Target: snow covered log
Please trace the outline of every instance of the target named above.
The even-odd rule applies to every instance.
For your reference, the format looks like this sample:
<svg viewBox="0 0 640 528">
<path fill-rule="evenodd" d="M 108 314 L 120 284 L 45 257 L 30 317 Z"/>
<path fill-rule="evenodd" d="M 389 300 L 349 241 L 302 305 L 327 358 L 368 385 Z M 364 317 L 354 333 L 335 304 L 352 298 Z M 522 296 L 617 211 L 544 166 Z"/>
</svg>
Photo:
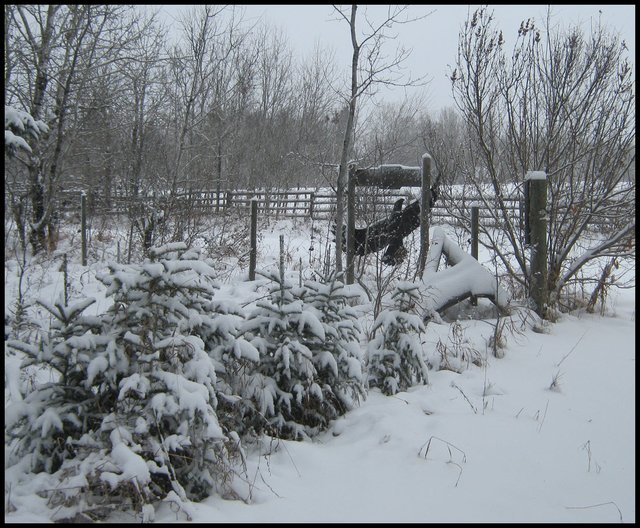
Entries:
<svg viewBox="0 0 640 528">
<path fill-rule="evenodd" d="M 484 297 L 489 299 L 505 314 L 508 310 L 510 298 L 507 292 L 499 285 L 495 276 L 485 268 L 476 260 L 447 238 L 443 230 L 435 227 L 427 259 L 421 288 L 425 306 L 424 321 L 430 320 L 437 314 L 469 297 Z M 449 267 L 438 272 L 439 263 L 443 252 L 447 258 Z"/>
</svg>

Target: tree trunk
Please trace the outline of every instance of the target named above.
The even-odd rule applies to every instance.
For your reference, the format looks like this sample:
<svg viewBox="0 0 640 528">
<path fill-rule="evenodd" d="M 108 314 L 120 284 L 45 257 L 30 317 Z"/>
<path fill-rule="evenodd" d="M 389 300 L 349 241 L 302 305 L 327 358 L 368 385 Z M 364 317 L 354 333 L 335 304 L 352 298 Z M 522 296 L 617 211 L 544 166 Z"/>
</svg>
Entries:
<svg viewBox="0 0 640 528">
<path fill-rule="evenodd" d="M 347 165 L 349 154 L 352 144 L 352 140 L 357 98 L 357 77 L 359 56 L 360 48 L 356 39 L 356 19 L 357 5 L 353 4 L 351 11 L 350 26 L 353 51 L 352 59 L 351 82 L 351 94 L 343 144 L 336 191 L 337 206 L 336 209 L 336 233 L 342 233 L 344 222 L 344 190 L 346 186 L 346 177 L 348 169 Z M 343 256 L 343 245 L 341 236 L 336 236 L 336 271 L 341 272 L 343 268 L 342 264 Z"/>
<path fill-rule="evenodd" d="M 45 27 L 40 43 L 31 42 L 31 47 L 37 50 L 36 75 L 33 96 L 29 113 L 37 120 L 42 119 L 44 99 L 49 79 L 49 67 L 54 36 L 54 26 L 57 12 L 62 6 L 49 5 L 47 11 L 47 18 Z M 32 221 L 29 231 L 29 241 L 35 254 L 46 248 L 46 239 L 45 224 L 42 220 L 45 213 L 45 190 L 43 164 L 36 153 L 29 167 L 29 196 L 32 206 Z M 28 25 L 27 21 L 22 9 L 18 7 L 19 13 Z"/>
</svg>

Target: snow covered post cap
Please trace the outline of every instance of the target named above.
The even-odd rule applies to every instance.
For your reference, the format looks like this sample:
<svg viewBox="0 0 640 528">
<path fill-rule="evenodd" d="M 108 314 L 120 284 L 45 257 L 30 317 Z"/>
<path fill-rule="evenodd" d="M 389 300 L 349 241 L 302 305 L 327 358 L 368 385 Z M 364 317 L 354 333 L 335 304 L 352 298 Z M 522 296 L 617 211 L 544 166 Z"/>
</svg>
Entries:
<svg viewBox="0 0 640 528">
<path fill-rule="evenodd" d="M 545 171 L 527 171 L 525 175 L 525 181 L 534 180 L 545 180 L 547 179 L 547 175 Z"/>
</svg>

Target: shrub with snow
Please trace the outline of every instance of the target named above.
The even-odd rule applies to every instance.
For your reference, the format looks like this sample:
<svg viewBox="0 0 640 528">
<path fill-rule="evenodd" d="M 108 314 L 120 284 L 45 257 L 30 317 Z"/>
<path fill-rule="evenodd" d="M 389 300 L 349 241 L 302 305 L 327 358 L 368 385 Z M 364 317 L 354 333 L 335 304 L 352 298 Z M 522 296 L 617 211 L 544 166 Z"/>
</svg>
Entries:
<svg viewBox="0 0 640 528">
<path fill-rule="evenodd" d="M 255 429 L 283 438 L 298 439 L 313 436 L 328 426 L 329 421 L 339 416 L 354 405 L 364 393 L 362 385 L 361 365 L 356 347 L 359 340 L 359 329 L 355 322 L 355 315 L 345 307 L 347 297 L 338 282 L 323 286 L 317 283 L 298 288 L 272 274 L 273 285 L 268 298 L 259 301 L 243 326 L 247 339 L 260 351 L 260 361 L 255 370 L 247 375 L 241 391 L 243 397 L 254 402 L 256 413 Z"/>
<path fill-rule="evenodd" d="M 108 272 L 97 277 L 107 286 L 107 295 L 113 296 L 113 304 L 105 314 L 84 321 L 79 315 L 91 302 L 84 301 L 70 308 L 44 306 L 57 318 L 50 337 L 44 336 L 36 343 L 10 342 L 8 346 L 27 354 L 27 362 L 44 364 L 57 374 L 58 380 L 36 387 L 21 400 L 8 406 L 6 429 L 12 440 L 13 463 L 30 456 L 32 472 L 55 473 L 60 488 L 66 490 L 58 515 L 70 515 L 74 511 L 96 511 L 96 504 L 125 504 L 141 511 L 149 518 L 151 504 L 161 499 L 179 504 L 188 515 L 186 501 L 203 499 L 214 491 L 233 496 L 233 478 L 236 460 L 242 456 L 238 436 L 220 425 L 216 412 L 217 403 L 215 362 L 205 349 L 204 339 L 209 340 L 218 328 L 217 315 L 211 300 L 215 291 L 212 267 L 181 242 L 150 249 L 150 259 L 139 265 L 110 265 Z"/>
<path fill-rule="evenodd" d="M 235 435 L 227 436 L 218 422 L 215 365 L 205 348 L 203 338 L 208 340 L 217 327 L 216 313 L 212 304 L 215 288 L 213 268 L 181 242 L 149 250 L 150 260 L 139 266 L 110 265 L 110 272 L 98 278 L 108 286 L 107 293 L 114 296 L 114 304 L 109 313 L 112 318 L 110 326 L 116 330 L 104 356 L 110 368 L 96 374 L 117 389 L 114 420 L 103 423 L 103 428 L 118 431 L 122 439 L 114 448 L 124 449 L 121 444 L 138 453 L 150 464 L 155 496 L 165 497 L 172 490 L 181 498 L 201 499 L 209 495 L 217 485 L 225 483 L 231 476 L 231 460 L 239 447 Z M 220 488 L 221 493 L 229 493 L 228 489 Z"/>
<path fill-rule="evenodd" d="M 83 311 L 94 303 L 95 299 L 87 299 L 69 306 L 64 306 L 61 302 L 51 305 L 43 301 L 39 302 L 53 318 L 49 329 L 40 328 L 35 342 L 18 339 L 10 339 L 5 343 L 8 349 L 25 355 L 20 368 L 22 373 L 35 368 L 47 367 L 49 381 L 37 383 L 33 390 L 26 384 L 21 384 L 17 400 L 10 403 L 5 410 L 5 430 L 11 445 L 9 464 L 26 457 L 31 471 L 35 473 L 43 471 L 53 473 L 59 469 L 65 460 L 72 458 L 77 454 L 72 439 L 78 439 L 88 430 L 100 427 L 99 418 L 91 411 L 96 402 L 96 394 L 85 381 L 92 355 L 97 348 L 105 345 L 106 339 L 92 332 L 101 326 L 98 319 L 83 316 Z"/>
<path fill-rule="evenodd" d="M 369 387 L 378 387 L 384 394 L 392 395 L 421 383 L 428 384 L 428 370 L 423 358 L 419 334 L 425 330 L 422 319 L 411 311 L 419 299 L 418 285 L 408 282 L 399 282 L 392 294 L 394 307 L 381 311 L 374 323 L 373 330 L 377 334 L 368 345 L 367 354 L 367 379 Z"/>
<path fill-rule="evenodd" d="M 346 286 L 333 275 L 321 281 L 307 281 L 305 285 L 307 292 L 304 298 L 307 305 L 311 305 L 318 310 L 319 318 L 324 328 L 325 340 L 311 340 L 309 347 L 313 353 L 313 360 L 316 367 L 318 381 L 322 388 L 326 410 L 332 420 L 354 408 L 365 396 L 364 380 L 360 347 L 361 329 L 356 311 L 350 306 L 349 301 L 357 297 L 356 293 L 350 292 Z"/>
<path fill-rule="evenodd" d="M 202 339 L 208 354 L 213 361 L 216 373 L 216 393 L 218 401 L 217 412 L 219 422 L 225 429 L 235 431 L 243 436 L 256 432 L 252 425 L 256 418 L 254 406 L 250 399 L 242 398 L 247 378 L 255 370 L 260 361 L 260 355 L 257 349 L 242 336 L 242 325 L 245 319 L 245 312 L 237 303 L 227 299 L 220 301 L 213 299 L 207 304 L 207 310 L 216 317 L 207 318 L 207 324 L 198 327 L 198 334 Z"/>
</svg>

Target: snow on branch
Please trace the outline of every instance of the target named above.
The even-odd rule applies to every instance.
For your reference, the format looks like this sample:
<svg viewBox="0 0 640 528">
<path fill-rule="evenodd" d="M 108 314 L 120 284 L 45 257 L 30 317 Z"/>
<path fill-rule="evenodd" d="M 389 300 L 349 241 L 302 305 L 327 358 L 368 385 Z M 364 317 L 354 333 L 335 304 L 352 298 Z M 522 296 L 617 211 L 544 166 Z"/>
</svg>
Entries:
<svg viewBox="0 0 640 528">
<path fill-rule="evenodd" d="M 632 246 L 635 247 L 633 242 L 635 233 L 635 219 L 596 246 L 586 251 L 580 256 L 576 258 L 559 283 L 557 290 L 564 284 L 588 261 L 600 256 L 608 255 L 607 251 L 615 248 L 614 255 L 624 253 L 624 247 L 631 249 Z"/>
<path fill-rule="evenodd" d="M 49 130 L 48 126 L 41 120 L 36 120 L 28 113 L 5 105 L 5 151 L 13 156 L 21 150 L 31 153 L 32 150 L 24 137 L 30 137 L 38 141 L 41 133 L 47 133 Z"/>
</svg>

